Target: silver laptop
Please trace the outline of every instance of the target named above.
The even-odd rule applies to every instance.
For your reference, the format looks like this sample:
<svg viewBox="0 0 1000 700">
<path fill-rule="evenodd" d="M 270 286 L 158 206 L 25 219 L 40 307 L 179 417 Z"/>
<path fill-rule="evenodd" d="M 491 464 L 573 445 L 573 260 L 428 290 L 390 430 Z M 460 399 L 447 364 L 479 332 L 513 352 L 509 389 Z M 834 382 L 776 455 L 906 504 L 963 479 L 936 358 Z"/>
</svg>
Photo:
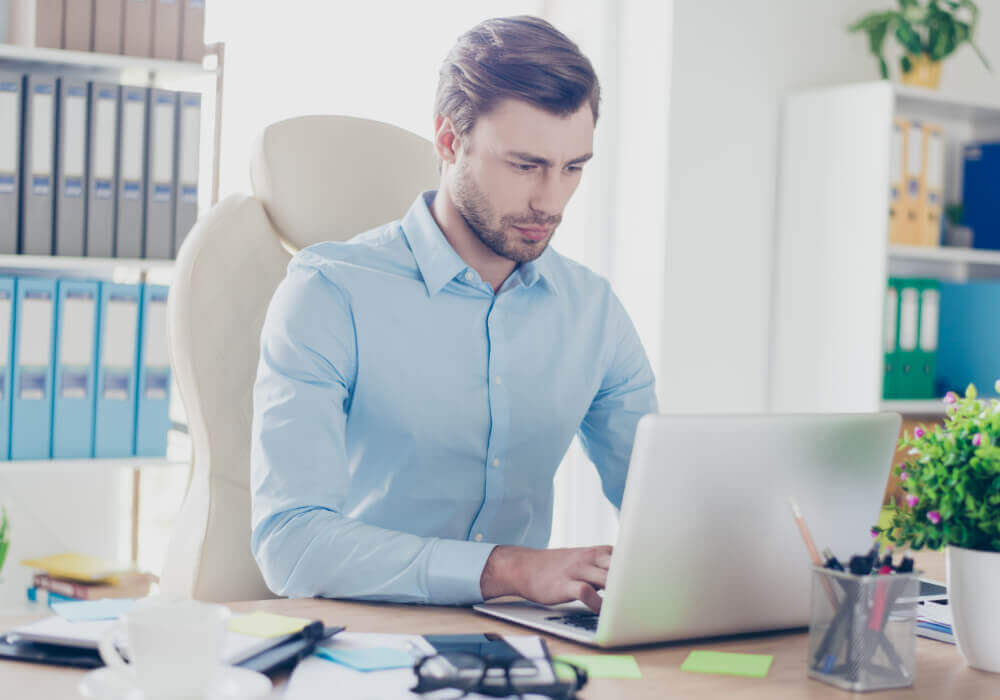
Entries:
<svg viewBox="0 0 1000 700">
<path fill-rule="evenodd" d="M 828 546 L 840 559 L 871 548 L 870 527 L 877 521 L 901 423 L 900 415 L 892 413 L 824 415 L 686 416 L 647 415 L 638 425 L 621 511 L 619 534 L 612 557 L 601 613 L 596 616 L 580 603 L 547 607 L 525 602 L 484 603 L 474 610 L 590 645 L 609 647 L 799 627 L 808 625 L 811 563 L 793 518 L 788 499 L 797 501 L 819 551 Z"/>
</svg>

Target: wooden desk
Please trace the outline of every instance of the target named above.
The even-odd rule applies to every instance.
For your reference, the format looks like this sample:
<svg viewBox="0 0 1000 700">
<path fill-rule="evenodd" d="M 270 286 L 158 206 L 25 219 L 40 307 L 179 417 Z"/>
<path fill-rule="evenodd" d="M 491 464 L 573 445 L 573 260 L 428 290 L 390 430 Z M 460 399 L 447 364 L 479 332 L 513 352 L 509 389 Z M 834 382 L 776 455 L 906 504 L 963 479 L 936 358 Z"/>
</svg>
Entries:
<svg viewBox="0 0 1000 700">
<path fill-rule="evenodd" d="M 643 675 L 642 680 L 591 680 L 580 696 L 586 700 L 649 700 L 667 698 L 833 698 L 841 700 L 849 694 L 806 677 L 807 636 L 799 632 L 719 641 L 669 644 L 626 651 L 635 655 Z M 460 609 L 301 599 L 232 603 L 233 611 L 263 610 L 303 617 L 321 619 L 326 623 L 344 625 L 356 632 L 464 633 L 493 631 L 515 634 L 526 634 L 526 629 Z M 967 668 L 954 646 L 917 637 L 917 678 L 913 688 L 878 693 L 879 698 L 926 698 L 930 700 L 993 697 L 1000 695 L 1000 676 Z M 76 686 L 82 671 L 0 661 L 0 696 L 61 699 L 77 697 Z M 696 674 L 679 671 L 679 667 L 692 648 L 774 655 L 774 661 L 766 680 Z M 919 555 L 917 564 L 933 578 L 944 580 L 944 561 L 941 553 Z M 588 648 L 547 636 L 552 653 L 591 653 Z M 7 629 L 27 620 L 11 618 L 0 619 L 0 629 Z M 278 678 L 274 697 L 279 697 L 284 678 Z"/>
</svg>

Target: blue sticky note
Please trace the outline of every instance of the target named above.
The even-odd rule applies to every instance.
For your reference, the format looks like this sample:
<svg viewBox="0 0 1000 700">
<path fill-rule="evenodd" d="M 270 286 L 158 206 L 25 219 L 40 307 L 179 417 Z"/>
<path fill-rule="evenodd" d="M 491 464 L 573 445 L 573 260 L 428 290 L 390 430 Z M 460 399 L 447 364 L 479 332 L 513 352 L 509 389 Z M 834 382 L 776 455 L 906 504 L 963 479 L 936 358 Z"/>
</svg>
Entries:
<svg viewBox="0 0 1000 700">
<path fill-rule="evenodd" d="M 414 659 L 410 654 L 400 649 L 388 648 L 333 648 L 321 646 L 316 649 L 316 655 L 359 671 L 372 671 L 413 667 Z"/>
<path fill-rule="evenodd" d="M 134 599 L 104 599 L 91 601 L 77 601 L 54 603 L 50 606 L 54 612 L 68 621 L 72 622 L 106 620 L 114 620 L 129 612 L 136 602 Z"/>
</svg>

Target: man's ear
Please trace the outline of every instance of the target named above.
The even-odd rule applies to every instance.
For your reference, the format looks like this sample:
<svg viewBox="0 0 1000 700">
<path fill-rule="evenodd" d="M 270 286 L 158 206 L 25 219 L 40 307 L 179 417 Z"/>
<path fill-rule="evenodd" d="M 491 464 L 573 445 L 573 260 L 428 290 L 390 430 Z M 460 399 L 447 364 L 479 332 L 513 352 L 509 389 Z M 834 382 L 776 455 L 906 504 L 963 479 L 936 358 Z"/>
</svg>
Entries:
<svg viewBox="0 0 1000 700">
<path fill-rule="evenodd" d="M 434 145 L 437 153 L 442 162 L 453 164 L 455 163 L 460 140 L 455 131 L 451 119 L 439 114 L 435 118 L 435 134 Z"/>
</svg>

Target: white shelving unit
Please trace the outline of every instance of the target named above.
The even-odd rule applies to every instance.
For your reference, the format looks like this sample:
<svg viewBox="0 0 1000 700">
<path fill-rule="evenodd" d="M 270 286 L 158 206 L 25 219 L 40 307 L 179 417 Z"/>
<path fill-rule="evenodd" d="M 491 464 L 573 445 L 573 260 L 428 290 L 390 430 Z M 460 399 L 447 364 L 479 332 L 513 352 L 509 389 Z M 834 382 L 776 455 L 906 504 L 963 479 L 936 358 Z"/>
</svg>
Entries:
<svg viewBox="0 0 1000 700">
<path fill-rule="evenodd" d="M 37 472 L 40 465 L 48 472 L 100 472 L 125 468 L 129 469 L 175 467 L 187 464 L 187 462 L 163 457 L 129 457 L 110 459 L 71 459 L 49 460 L 28 460 L 0 461 L 0 475 L 21 472 Z"/>
<path fill-rule="evenodd" d="M 897 412 L 909 416 L 914 416 L 941 417 L 945 415 L 945 404 L 940 400 L 935 399 L 933 400 L 883 400 L 880 405 L 880 410 Z"/>
<path fill-rule="evenodd" d="M 224 44 L 206 45 L 206 56 L 202 63 L 175 61 L 56 49 L 30 48 L 0 43 L 0 70 L 23 73 L 36 72 L 79 77 L 128 85 L 138 85 L 202 93 L 203 132 L 208 129 L 210 134 L 201 138 L 202 157 L 201 174 L 210 173 L 210 183 L 201 178 L 199 198 L 201 212 L 218 200 L 219 146 L 224 60 Z M 80 258 L 56 256 L 0 255 L 0 274 L 23 274 L 108 280 L 116 282 L 170 284 L 174 265 L 173 260 Z M 131 553 L 133 562 L 137 557 L 139 500 L 141 471 L 148 468 L 179 467 L 190 464 L 190 442 L 186 438 L 179 441 L 171 438 L 167 457 L 146 458 L 0 461 L 0 476 L 28 473 L 103 473 L 126 469 L 132 470 L 132 516 Z"/>
<path fill-rule="evenodd" d="M 978 278 L 1000 278 L 1000 251 L 888 245 L 889 179 L 892 121 L 896 115 L 942 124 L 945 134 L 945 202 L 961 199 L 961 142 L 1000 138 L 1000 101 L 979 101 L 880 81 L 812 90 L 789 97 L 784 104 L 780 152 L 769 387 L 769 409 L 776 412 L 896 410 L 914 416 L 944 415 L 941 401 L 882 401 L 882 310 L 888 276 L 923 276 L 956 281 Z"/>
</svg>

